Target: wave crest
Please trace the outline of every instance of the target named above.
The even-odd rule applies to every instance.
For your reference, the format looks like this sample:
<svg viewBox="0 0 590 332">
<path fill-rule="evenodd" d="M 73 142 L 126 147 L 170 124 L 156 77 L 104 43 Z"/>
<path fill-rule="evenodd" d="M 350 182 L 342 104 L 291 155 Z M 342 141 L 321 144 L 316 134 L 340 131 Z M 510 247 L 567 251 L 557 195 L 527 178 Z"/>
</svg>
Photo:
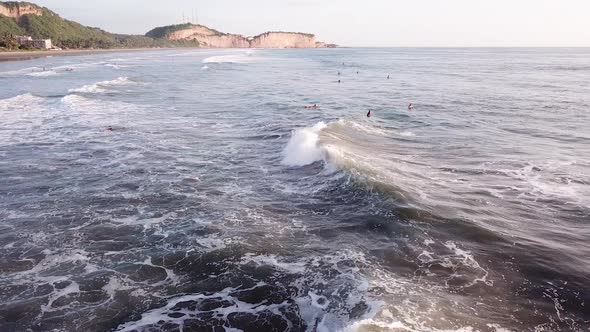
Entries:
<svg viewBox="0 0 590 332">
<path fill-rule="evenodd" d="M 322 159 L 324 155 L 323 149 L 318 144 L 320 131 L 326 128 L 327 126 L 324 122 L 320 122 L 312 127 L 301 128 L 294 131 L 289 142 L 283 151 L 283 157 L 282 164 L 289 166 L 303 166 L 311 164 Z"/>
<path fill-rule="evenodd" d="M 68 91 L 71 93 L 103 93 L 107 92 L 110 88 L 123 85 L 127 85 L 135 83 L 127 77 L 120 77 L 113 80 L 108 81 L 104 81 L 88 85 L 85 85 L 79 88 L 71 89 Z"/>
</svg>

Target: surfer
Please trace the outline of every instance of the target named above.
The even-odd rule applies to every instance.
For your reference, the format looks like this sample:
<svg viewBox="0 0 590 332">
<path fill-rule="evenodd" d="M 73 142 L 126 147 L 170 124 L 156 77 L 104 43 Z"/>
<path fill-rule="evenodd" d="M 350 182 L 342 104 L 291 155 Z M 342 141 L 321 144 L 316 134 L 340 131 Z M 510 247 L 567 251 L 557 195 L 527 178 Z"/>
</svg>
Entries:
<svg viewBox="0 0 590 332">
<path fill-rule="evenodd" d="M 414 106 L 411 102 L 408 106 L 408 110 L 413 110 L 414 108 Z"/>
<path fill-rule="evenodd" d="M 320 107 L 316 104 L 312 105 L 305 106 L 306 109 L 319 109 Z"/>
<path fill-rule="evenodd" d="M 369 110 L 366 116 L 369 118 L 372 116 L 371 110 Z"/>
<path fill-rule="evenodd" d="M 390 75 L 389 76 L 388 74 L 387 79 L 390 79 Z"/>
<path fill-rule="evenodd" d="M 341 80 L 340 79 L 336 82 L 341 83 Z"/>
</svg>

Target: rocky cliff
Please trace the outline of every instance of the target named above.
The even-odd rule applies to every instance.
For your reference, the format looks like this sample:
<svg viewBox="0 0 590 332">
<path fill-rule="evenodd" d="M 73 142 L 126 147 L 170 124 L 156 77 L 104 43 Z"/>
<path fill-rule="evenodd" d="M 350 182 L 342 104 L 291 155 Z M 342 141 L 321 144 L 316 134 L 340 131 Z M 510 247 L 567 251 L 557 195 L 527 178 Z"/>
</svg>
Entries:
<svg viewBox="0 0 590 332">
<path fill-rule="evenodd" d="M 38 6 L 30 3 L 22 2 L 0 2 L 0 15 L 1 15 L 18 19 L 22 16 L 27 15 L 34 15 L 39 16 L 43 15 L 43 10 Z"/>
<path fill-rule="evenodd" d="M 192 25 L 186 28 L 168 33 L 165 38 L 176 41 L 183 40 L 190 40 L 197 41 L 201 47 L 220 48 L 245 48 L 249 47 L 249 41 L 244 37 L 240 35 L 230 34 L 225 34 L 201 25 Z"/>
<path fill-rule="evenodd" d="M 310 34 L 290 32 L 267 32 L 257 36 L 249 38 L 239 35 L 222 33 L 216 30 L 200 25 L 186 24 L 181 25 L 167 26 L 154 29 L 147 33 L 146 36 L 154 38 L 163 38 L 176 41 L 185 40 L 189 40 L 198 42 L 200 47 L 221 48 L 323 48 L 327 45 L 321 42 L 317 42 L 314 35 Z"/>
<path fill-rule="evenodd" d="M 286 32 L 268 32 L 252 38 L 250 41 L 250 47 L 255 48 L 315 48 L 322 45 L 321 43 L 317 43 L 314 35 L 309 34 Z"/>
</svg>

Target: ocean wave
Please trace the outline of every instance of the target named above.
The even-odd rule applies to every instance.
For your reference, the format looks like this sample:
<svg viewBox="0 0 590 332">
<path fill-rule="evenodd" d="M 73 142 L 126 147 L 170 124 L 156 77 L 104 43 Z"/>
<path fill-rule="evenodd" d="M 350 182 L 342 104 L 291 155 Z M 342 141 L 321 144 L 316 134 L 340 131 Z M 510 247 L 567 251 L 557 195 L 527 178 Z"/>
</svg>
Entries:
<svg viewBox="0 0 590 332">
<path fill-rule="evenodd" d="M 362 276 L 354 263 L 364 264 L 363 255 L 352 252 L 341 252 L 333 255 L 310 257 L 298 260 L 287 260 L 271 255 L 246 254 L 239 264 L 246 270 L 253 268 L 263 268 L 273 271 L 273 279 L 292 280 L 292 287 L 288 289 L 270 279 L 264 279 L 252 284 L 245 283 L 237 287 L 227 287 L 215 292 L 187 294 L 168 299 L 165 305 L 142 313 L 138 320 L 125 323 L 115 329 L 120 332 L 160 328 L 164 326 L 173 326 L 198 327 L 191 325 L 195 320 L 199 320 L 200 331 L 212 326 L 225 326 L 226 330 L 239 331 L 229 326 L 244 326 L 245 321 L 251 321 L 251 328 L 265 330 L 270 328 L 268 321 L 301 330 L 305 327 L 316 327 L 316 331 L 338 331 L 344 329 L 358 319 L 369 319 L 375 315 L 382 303 L 378 301 L 370 299 L 368 295 L 369 281 Z M 272 292 L 272 298 L 262 295 L 268 292 Z"/>
<path fill-rule="evenodd" d="M 24 110 L 31 109 L 31 104 L 37 104 L 43 101 L 43 98 L 34 95 L 30 93 L 19 95 L 5 99 L 0 99 L 0 111 L 10 110 Z"/>
<path fill-rule="evenodd" d="M 420 209 L 426 209 L 424 202 L 428 197 L 427 191 L 424 187 L 430 177 L 427 167 L 422 167 L 415 162 L 411 156 L 384 154 L 375 153 L 380 149 L 390 149 L 390 132 L 371 122 L 366 123 L 349 119 L 341 119 L 327 124 L 320 122 L 313 126 L 294 130 L 290 139 L 282 153 L 282 164 L 291 167 L 301 167 L 321 161 L 328 173 L 343 171 L 370 190 L 387 193 L 401 204 Z"/>
<path fill-rule="evenodd" d="M 89 93 L 87 94 L 96 93 L 103 93 L 108 92 L 110 88 L 123 85 L 128 85 L 136 83 L 127 77 L 120 77 L 113 80 L 108 81 L 104 81 L 88 85 L 85 85 L 79 88 L 71 89 L 68 91 L 71 93 Z"/>
<path fill-rule="evenodd" d="M 563 170 L 567 168 L 575 165 L 575 161 L 553 160 L 550 160 L 533 164 L 529 164 L 517 169 L 499 169 L 494 171 L 518 181 L 522 185 L 507 188 L 507 191 L 514 191 L 518 192 L 521 198 L 529 197 L 534 200 L 541 199 L 555 198 L 573 204 L 584 206 L 590 209 L 590 192 L 585 182 L 586 175 L 580 174 L 576 175 L 573 171 L 566 176 L 562 175 Z M 487 172 L 493 171 L 486 168 Z"/>
<path fill-rule="evenodd" d="M 104 60 L 99 62 L 86 63 L 68 64 L 54 67 L 50 68 L 55 71 L 67 70 L 76 69 L 82 69 L 95 67 L 100 66 L 105 64 Z"/>
<path fill-rule="evenodd" d="M 121 69 L 122 67 L 123 66 L 119 65 L 107 63 L 108 64 L 104 64 L 105 67 L 107 67 L 115 69 Z"/>
<path fill-rule="evenodd" d="M 40 72 L 44 69 L 40 67 L 29 67 L 25 68 L 4 72 L 0 72 L 0 77 L 16 76 L 29 74 L 31 73 Z"/>
<path fill-rule="evenodd" d="M 219 64 L 224 63 L 230 63 L 241 64 L 257 62 L 262 60 L 261 58 L 253 56 L 253 53 L 246 53 L 242 54 L 236 54 L 228 55 L 212 56 L 204 59 L 201 63 L 215 63 Z"/>
<path fill-rule="evenodd" d="M 416 136 L 413 132 L 409 131 L 405 131 L 400 133 L 400 136 L 409 137 L 414 137 Z"/>
<path fill-rule="evenodd" d="M 36 72 L 25 74 L 26 76 L 37 77 L 46 77 L 55 76 L 59 74 L 55 71 L 51 70 L 50 71 L 46 71 Z"/>
<path fill-rule="evenodd" d="M 327 126 L 324 122 L 319 122 L 315 126 L 298 129 L 294 131 L 291 138 L 283 152 L 283 157 L 282 164 L 289 166 L 303 166 L 311 164 L 324 158 L 325 153 L 321 146 L 318 145 L 320 131 L 326 128 Z"/>
</svg>

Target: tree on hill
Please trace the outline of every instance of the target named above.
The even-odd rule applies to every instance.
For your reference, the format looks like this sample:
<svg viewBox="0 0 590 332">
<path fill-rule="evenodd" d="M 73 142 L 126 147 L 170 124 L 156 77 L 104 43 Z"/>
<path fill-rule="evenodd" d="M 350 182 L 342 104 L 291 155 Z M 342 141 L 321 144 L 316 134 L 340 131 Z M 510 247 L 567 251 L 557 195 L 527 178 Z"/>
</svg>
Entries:
<svg viewBox="0 0 590 332">
<path fill-rule="evenodd" d="M 0 40 L 0 44 L 4 47 L 10 50 L 11 50 L 15 49 L 19 47 L 19 45 L 14 35 L 7 33 L 5 33 Z"/>
</svg>

